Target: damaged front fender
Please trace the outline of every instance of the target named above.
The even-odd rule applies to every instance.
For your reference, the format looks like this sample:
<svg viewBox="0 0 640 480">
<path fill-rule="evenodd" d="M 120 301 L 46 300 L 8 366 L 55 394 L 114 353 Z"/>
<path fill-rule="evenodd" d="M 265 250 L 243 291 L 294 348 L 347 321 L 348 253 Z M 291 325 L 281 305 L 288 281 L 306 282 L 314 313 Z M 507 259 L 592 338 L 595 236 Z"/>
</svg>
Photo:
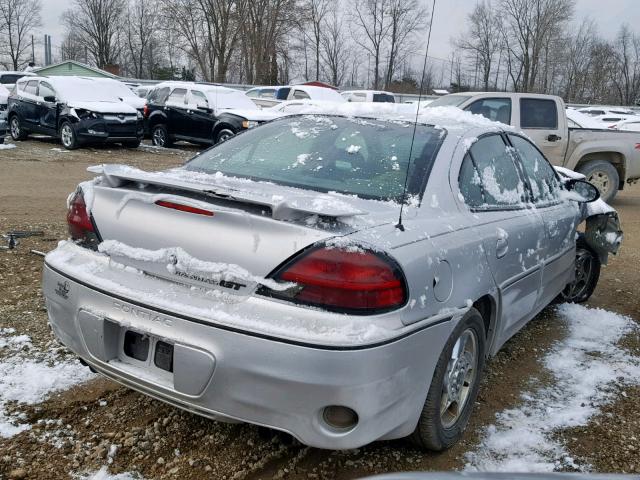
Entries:
<svg viewBox="0 0 640 480">
<path fill-rule="evenodd" d="M 602 264 L 607 264 L 609 253 L 616 255 L 623 241 L 623 234 L 617 212 L 613 210 L 605 213 L 600 213 L 586 217 L 585 241 L 598 255 Z"/>
</svg>

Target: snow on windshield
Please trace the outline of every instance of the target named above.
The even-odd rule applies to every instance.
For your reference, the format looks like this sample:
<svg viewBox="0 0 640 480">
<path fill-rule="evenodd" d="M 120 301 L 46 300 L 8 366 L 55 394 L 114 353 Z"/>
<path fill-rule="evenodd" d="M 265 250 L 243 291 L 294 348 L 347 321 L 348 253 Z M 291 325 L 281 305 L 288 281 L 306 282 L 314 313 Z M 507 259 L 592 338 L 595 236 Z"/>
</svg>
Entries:
<svg viewBox="0 0 640 480">
<path fill-rule="evenodd" d="M 264 125 L 235 137 L 196 157 L 185 166 L 186 170 L 214 174 L 220 172 L 224 175 L 325 192 L 334 191 L 371 199 L 398 200 L 402 195 L 408 167 L 416 174 L 409 178 L 408 195 L 421 193 L 423 181 L 430 170 L 446 132 L 438 127 L 420 125 L 412 148 L 413 123 L 405 121 L 383 121 L 372 119 L 314 115 L 294 117 Z"/>
<path fill-rule="evenodd" d="M 106 102 L 119 102 L 119 99 L 112 89 L 103 87 L 93 80 L 74 77 L 50 77 L 48 81 L 54 88 L 60 100 L 67 102 L 97 102 L 101 101 Z"/>
</svg>

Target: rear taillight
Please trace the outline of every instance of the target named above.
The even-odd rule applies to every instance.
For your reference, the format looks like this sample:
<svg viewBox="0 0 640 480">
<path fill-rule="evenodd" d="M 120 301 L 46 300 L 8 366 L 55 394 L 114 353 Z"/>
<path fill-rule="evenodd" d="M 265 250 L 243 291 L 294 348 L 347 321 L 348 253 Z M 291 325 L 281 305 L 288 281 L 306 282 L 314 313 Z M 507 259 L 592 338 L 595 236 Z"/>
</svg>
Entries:
<svg viewBox="0 0 640 480">
<path fill-rule="evenodd" d="M 148 118 L 150 111 L 149 113 L 149 108 L 147 104 L 145 104 L 143 108 L 143 114 L 144 118 Z"/>
<path fill-rule="evenodd" d="M 268 292 L 272 296 L 284 298 L 295 302 L 318 306 L 328 309 L 363 314 L 369 314 L 393 309 L 402 306 L 406 300 L 406 290 L 404 278 L 397 264 L 389 258 L 375 252 L 364 250 L 350 251 L 338 248 L 321 247 L 308 250 L 292 260 L 278 271 L 274 276 L 276 280 L 295 283 L 297 286 L 284 292 Z"/>
<path fill-rule="evenodd" d="M 98 235 L 92 220 L 88 212 L 82 191 L 78 190 L 73 197 L 70 202 L 67 215 L 67 222 L 71 239 L 82 245 L 92 248 L 96 248 L 99 241 Z"/>
</svg>

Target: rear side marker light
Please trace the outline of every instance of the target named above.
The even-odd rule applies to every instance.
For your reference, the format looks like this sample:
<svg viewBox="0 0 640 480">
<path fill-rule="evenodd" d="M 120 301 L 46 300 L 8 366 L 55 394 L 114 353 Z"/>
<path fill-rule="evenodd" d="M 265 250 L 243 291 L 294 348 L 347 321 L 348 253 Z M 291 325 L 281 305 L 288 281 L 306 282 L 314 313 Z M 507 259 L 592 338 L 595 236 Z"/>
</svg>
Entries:
<svg viewBox="0 0 640 480">
<path fill-rule="evenodd" d="M 189 213 L 208 216 L 214 216 L 214 212 L 182 204 L 172 202 L 164 201 L 156 201 L 155 204 L 159 206 L 172 209 Z"/>
<path fill-rule="evenodd" d="M 295 283 L 295 287 L 284 292 L 268 291 L 268 295 L 285 299 L 299 303 L 322 307 L 330 310 L 362 314 L 378 313 L 401 307 L 406 301 L 407 294 L 404 277 L 398 265 L 391 259 L 379 253 L 365 250 L 349 251 L 337 248 L 320 247 L 311 249 L 303 252 L 281 268 L 272 278 L 280 281 Z"/>
</svg>

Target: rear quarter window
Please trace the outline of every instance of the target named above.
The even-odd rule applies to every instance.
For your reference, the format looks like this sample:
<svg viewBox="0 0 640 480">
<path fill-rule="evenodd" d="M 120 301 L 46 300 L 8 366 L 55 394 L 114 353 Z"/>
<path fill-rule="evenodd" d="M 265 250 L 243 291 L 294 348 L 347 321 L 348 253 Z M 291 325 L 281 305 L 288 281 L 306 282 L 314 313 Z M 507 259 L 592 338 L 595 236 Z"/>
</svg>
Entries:
<svg viewBox="0 0 640 480">
<path fill-rule="evenodd" d="M 556 102 L 554 100 L 533 98 L 520 98 L 520 124 L 521 128 L 540 129 L 558 129 L 558 114 Z"/>
</svg>

